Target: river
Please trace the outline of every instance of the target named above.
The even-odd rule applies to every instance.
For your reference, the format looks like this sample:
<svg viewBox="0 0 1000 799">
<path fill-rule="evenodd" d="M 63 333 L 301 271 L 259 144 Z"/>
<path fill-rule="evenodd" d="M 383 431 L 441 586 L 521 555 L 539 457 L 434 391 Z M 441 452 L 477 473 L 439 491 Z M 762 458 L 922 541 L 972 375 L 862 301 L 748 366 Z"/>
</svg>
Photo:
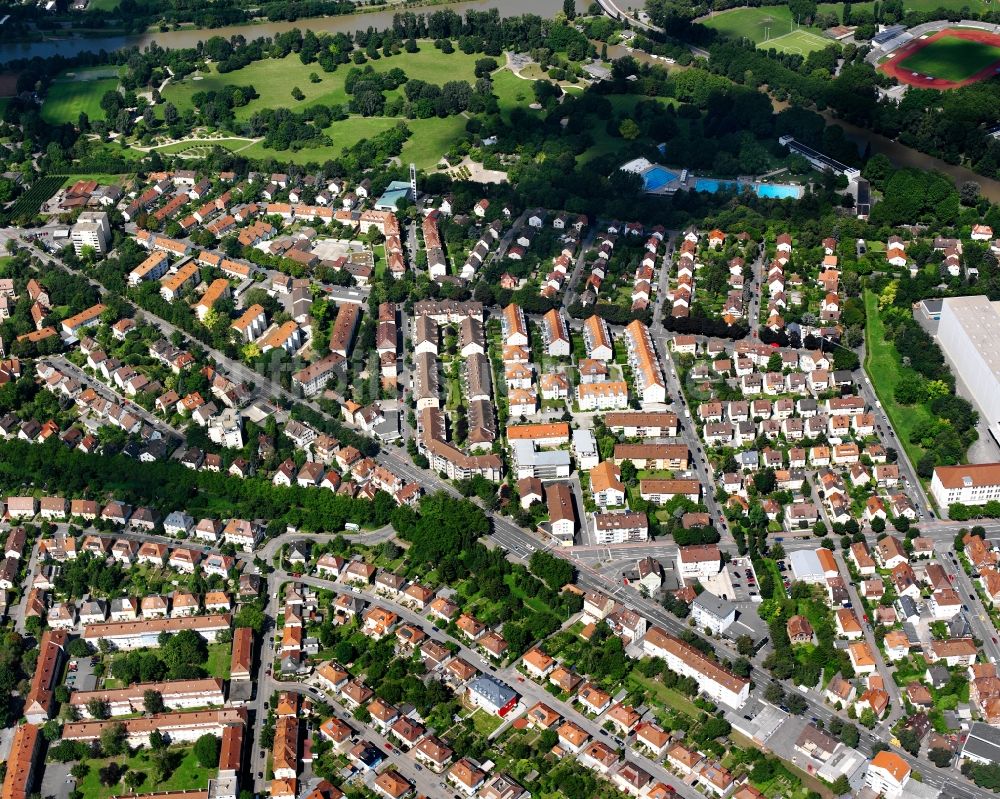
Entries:
<svg viewBox="0 0 1000 799">
<path fill-rule="evenodd" d="M 979 183 L 982 195 L 992 202 L 1000 202 L 1000 181 L 982 176 L 963 166 L 954 165 L 862 128 L 824 114 L 828 124 L 839 126 L 843 129 L 847 138 L 859 145 L 859 151 L 870 143 L 872 153 L 885 155 L 895 166 L 915 168 L 927 171 L 938 171 L 949 176 L 957 186 L 970 181 Z"/>
<path fill-rule="evenodd" d="M 504 17 L 531 13 L 550 18 L 562 9 L 562 0 L 466 0 L 462 2 L 434 5 L 408 5 L 386 10 L 347 15 L 301 19 L 293 22 L 263 22 L 258 24 L 238 25 L 209 29 L 186 29 L 138 34 L 89 37 L 76 36 L 33 42 L 8 42 L 0 45 L 0 64 L 22 58 L 59 56 L 70 57 L 84 52 L 113 51 L 136 46 L 141 48 L 155 42 L 163 48 L 174 49 L 192 48 L 199 42 L 215 36 L 229 37 L 240 34 L 248 39 L 270 36 L 296 28 L 330 33 L 343 32 L 348 33 L 371 26 L 381 30 L 390 27 L 394 14 L 402 12 L 429 13 L 447 8 L 461 15 L 468 9 L 483 10 L 497 8 Z"/>
</svg>

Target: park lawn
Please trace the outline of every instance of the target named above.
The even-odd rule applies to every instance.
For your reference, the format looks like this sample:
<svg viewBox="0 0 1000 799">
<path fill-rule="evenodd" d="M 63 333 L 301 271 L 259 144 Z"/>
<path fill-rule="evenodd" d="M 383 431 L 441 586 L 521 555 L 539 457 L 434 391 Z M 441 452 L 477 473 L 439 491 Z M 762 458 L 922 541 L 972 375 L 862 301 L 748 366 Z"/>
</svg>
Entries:
<svg viewBox="0 0 1000 799">
<path fill-rule="evenodd" d="M 231 643 L 217 643 L 208 645 L 208 659 L 206 665 L 206 669 L 210 677 L 221 679 L 229 679 L 230 675 L 231 655 Z"/>
<path fill-rule="evenodd" d="M 404 145 L 400 158 L 404 164 L 414 162 L 418 168 L 430 169 L 438 163 L 452 144 L 463 135 L 468 120 L 461 115 L 442 118 L 434 117 L 426 119 L 403 120 L 411 132 L 411 136 Z"/>
<path fill-rule="evenodd" d="M 252 85 L 260 97 L 235 111 L 236 120 L 248 120 L 255 112 L 267 108 L 288 108 L 294 111 L 300 111 L 312 105 L 346 105 L 350 99 L 344 88 L 347 75 L 353 65 L 341 65 L 335 72 L 327 73 L 316 63 L 304 65 L 295 53 L 281 59 L 265 59 L 229 73 L 220 74 L 212 67 L 209 72 L 189 76 L 178 82 L 171 82 L 164 92 L 164 99 L 173 103 L 181 111 L 191 108 L 193 95 L 199 92 L 217 90 L 229 85 L 240 86 Z M 420 51 L 367 62 L 379 73 L 398 67 L 410 78 L 440 84 L 461 79 L 474 82 L 474 67 L 477 55 L 467 55 L 459 51 L 446 56 L 427 42 L 422 42 Z M 298 102 L 291 97 L 292 87 L 299 87 L 305 98 Z M 321 81 L 313 84 L 308 77 L 315 72 Z"/>
<path fill-rule="evenodd" d="M 116 90 L 118 86 L 118 78 L 103 78 L 94 80 L 56 81 L 50 86 L 42 107 L 42 118 L 51 124 L 77 123 L 80 113 L 86 113 L 91 120 L 104 119 L 104 112 L 100 105 L 101 100 L 106 92 Z"/>
<path fill-rule="evenodd" d="M 363 139 L 370 138 L 393 127 L 400 121 L 404 122 L 411 132 L 410 138 L 404 145 L 400 158 L 403 163 L 415 163 L 418 168 L 429 169 L 434 167 L 453 143 L 464 131 L 467 120 L 462 115 L 443 118 L 433 117 L 426 119 L 407 119 L 383 117 L 362 117 L 358 116 L 335 122 L 324 131 L 333 139 L 333 144 L 314 148 L 305 148 L 296 152 L 290 151 L 278 151 L 265 147 L 260 141 L 240 152 L 248 158 L 272 158 L 299 164 L 311 162 L 321 163 L 327 160 L 338 158 L 345 149 Z"/>
<path fill-rule="evenodd" d="M 88 759 L 87 764 L 91 767 L 88 773 L 76 786 L 85 799 L 109 799 L 109 797 L 126 793 L 126 787 L 120 783 L 110 787 L 101 784 L 98 771 L 112 760 L 127 768 L 144 774 L 146 778 L 137 788 L 137 793 L 150 793 L 156 791 L 204 790 L 210 780 L 217 776 L 217 767 L 206 769 L 199 764 L 193 752 L 193 747 L 171 747 L 180 757 L 178 765 L 166 780 L 157 782 L 153 780 L 153 767 L 147 750 L 141 750 L 136 754 L 123 760 L 119 758 L 103 759 Z"/>
<path fill-rule="evenodd" d="M 219 139 L 201 139 L 174 143 L 153 148 L 162 154 L 181 154 L 194 149 L 204 149 L 209 152 L 215 145 L 230 151 L 241 150 L 254 140 L 240 137 L 232 137 Z"/>
<path fill-rule="evenodd" d="M 946 36 L 925 46 L 897 64 L 897 68 L 937 78 L 955 81 L 964 80 L 1000 61 L 1000 47 L 952 36 Z"/>
<path fill-rule="evenodd" d="M 910 442 L 911 433 L 916 426 L 933 418 L 927 406 L 922 405 L 902 406 L 894 400 L 895 389 L 901 377 L 901 360 L 893 344 L 886 340 L 884 325 L 879 315 L 877 295 L 867 289 L 864 294 L 866 313 L 866 355 L 864 367 L 901 443 L 912 463 L 916 464 L 924 452 L 923 448 Z"/>
<path fill-rule="evenodd" d="M 501 113 L 505 120 L 509 121 L 511 111 L 517 107 L 522 107 L 530 114 L 538 115 L 542 112 L 527 107 L 535 101 L 533 90 L 533 81 L 520 78 L 506 68 L 492 74 L 493 86 L 493 92 L 497 97 Z"/>
</svg>

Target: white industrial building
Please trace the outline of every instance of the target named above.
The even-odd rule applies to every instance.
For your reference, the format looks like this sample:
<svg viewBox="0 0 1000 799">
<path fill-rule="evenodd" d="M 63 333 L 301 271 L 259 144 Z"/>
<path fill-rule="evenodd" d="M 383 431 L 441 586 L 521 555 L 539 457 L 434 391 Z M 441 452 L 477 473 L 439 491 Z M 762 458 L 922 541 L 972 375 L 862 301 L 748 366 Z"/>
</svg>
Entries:
<svg viewBox="0 0 1000 799">
<path fill-rule="evenodd" d="M 943 301 L 937 335 L 940 346 L 952 365 L 955 372 L 971 393 L 993 437 L 1000 442 L 1000 346 L 1000 302 L 991 302 L 986 296 L 948 297 Z"/>
<path fill-rule="evenodd" d="M 826 574 L 815 551 L 807 550 L 797 550 L 789 554 L 787 559 L 790 564 L 793 576 L 796 581 L 821 585 L 826 585 Z"/>
</svg>

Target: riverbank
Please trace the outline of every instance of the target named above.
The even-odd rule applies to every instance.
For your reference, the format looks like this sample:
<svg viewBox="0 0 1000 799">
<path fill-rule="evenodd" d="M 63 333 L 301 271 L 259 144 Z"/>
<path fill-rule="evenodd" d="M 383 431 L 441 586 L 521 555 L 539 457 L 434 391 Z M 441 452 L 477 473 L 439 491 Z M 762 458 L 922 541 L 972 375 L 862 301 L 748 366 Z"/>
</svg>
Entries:
<svg viewBox="0 0 1000 799">
<path fill-rule="evenodd" d="M 275 22 L 265 21 L 220 27 L 211 29 L 185 28 L 163 32 L 156 30 L 140 34 L 53 38 L 33 42 L 21 41 L 0 43 L 0 65 L 16 60 L 57 56 L 69 58 L 85 52 L 113 51 L 135 47 L 142 49 L 154 43 L 165 49 L 193 48 L 210 37 L 230 38 L 236 36 L 248 38 L 272 37 L 296 28 L 328 33 L 353 33 L 361 28 L 389 29 L 392 25 L 394 15 L 403 11 L 417 14 L 434 11 L 446 6 L 461 16 L 470 10 L 483 11 L 496 9 L 503 18 L 531 13 L 550 18 L 563 9 L 561 0 L 409 0 L 405 2 L 350 14 Z"/>
<path fill-rule="evenodd" d="M 884 155 L 897 166 L 921 169 L 927 171 L 938 171 L 949 176 L 959 186 L 966 182 L 975 182 L 980 185 L 982 195 L 994 203 L 1000 202 L 1000 181 L 983 176 L 964 166 L 951 164 L 875 133 L 838 119 L 827 112 L 822 113 L 828 125 L 836 125 L 843 129 L 847 138 L 859 146 L 859 151 L 863 151 L 869 144 L 871 148 L 871 153 Z"/>
</svg>

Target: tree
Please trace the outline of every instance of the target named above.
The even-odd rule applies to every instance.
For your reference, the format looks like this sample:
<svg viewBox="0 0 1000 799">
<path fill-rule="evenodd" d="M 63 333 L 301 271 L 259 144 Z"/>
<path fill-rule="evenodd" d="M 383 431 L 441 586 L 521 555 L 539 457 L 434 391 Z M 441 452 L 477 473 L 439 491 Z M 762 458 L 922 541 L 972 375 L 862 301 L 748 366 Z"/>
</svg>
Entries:
<svg viewBox="0 0 1000 799">
<path fill-rule="evenodd" d="M 206 734 L 199 737 L 195 743 L 194 748 L 194 753 L 200 764 L 205 768 L 212 768 L 217 766 L 219 757 L 220 743 L 218 738 L 211 734 Z"/>
<path fill-rule="evenodd" d="M 150 749 L 155 752 L 167 748 L 168 742 L 164 735 L 158 730 L 154 729 L 150 734 Z"/>
<path fill-rule="evenodd" d="M 291 91 L 292 98 L 297 101 L 301 101 L 305 99 L 305 95 L 304 94 L 299 87 L 295 86 Z"/>
<path fill-rule="evenodd" d="M 859 718 L 859 722 L 864 726 L 869 729 L 873 728 L 877 722 L 877 719 L 873 710 L 869 707 L 864 709 Z"/>
<path fill-rule="evenodd" d="M 128 749 L 125 726 L 121 723 L 115 723 L 102 730 L 100 737 L 101 749 L 105 756 L 112 757 L 119 756 L 125 754 Z"/>
<path fill-rule="evenodd" d="M 249 603 L 241 607 L 234 617 L 234 623 L 236 627 L 247 627 L 251 628 L 258 633 L 262 631 L 265 619 L 264 610 L 256 603 Z"/>
<path fill-rule="evenodd" d="M 621 464 L 620 469 L 622 482 L 628 485 L 633 485 L 637 479 L 638 471 L 632 460 L 626 459 Z"/>
<path fill-rule="evenodd" d="M 831 784 L 831 789 L 835 795 L 840 796 L 850 793 L 852 789 L 847 777 L 848 776 L 842 774 Z"/>
<path fill-rule="evenodd" d="M 93 698 L 86 703 L 87 711 L 92 718 L 103 720 L 109 718 L 110 714 L 110 707 L 108 702 L 100 698 Z"/>
<path fill-rule="evenodd" d="M 840 733 L 840 739 L 847 747 L 856 748 L 860 740 L 860 734 L 858 730 L 853 724 L 845 723 Z"/>
<path fill-rule="evenodd" d="M 750 657 L 754 653 L 755 645 L 751 636 L 744 634 L 736 638 L 736 647 L 739 654 L 745 657 Z"/>
<path fill-rule="evenodd" d="M 637 123 L 633 119 L 627 118 L 623 120 L 619 126 L 619 133 L 625 140 L 632 141 L 639 137 L 641 131 Z"/>
<path fill-rule="evenodd" d="M 146 713 L 153 715 L 163 713 L 165 709 L 165 704 L 161 693 L 155 690 L 150 689 L 145 691 L 143 695 L 143 703 Z"/>
<path fill-rule="evenodd" d="M 563 586 L 573 581 L 574 575 L 573 566 L 565 559 L 554 556 L 545 551 L 537 550 L 532 555 L 530 561 L 530 570 L 545 582 L 551 589 L 556 591 L 561 590 Z"/>
<path fill-rule="evenodd" d="M 953 757 L 952 752 L 946 749 L 940 748 L 934 748 L 930 750 L 928 755 L 931 761 L 939 768 L 947 768 L 951 764 Z"/>
<path fill-rule="evenodd" d="M 355 649 L 349 640 L 341 640 L 334 648 L 334 658 L 340 663 L 346 665 L 352 662 L 355 657 Z"/>
<path fill-rule="evenodd" d="M 110 762 L 99 770 L 99 779 L 102 784 L 109 787 L 119 783 L 121 776 L 121 766 L 115 762 Z"/>
<path fill-rule="evenodd" d="M 784 689 L 779 682 L 771 682 L 765 690 L 764 698 L 769 702 L 776 705 L 781 704 L 784 700 L 786 696 Z"/>
<path fill-rule="evenodd" d="M 146 776 L 143 772 L 133 770 L 129 770 L 124 777 L 124 781 L 126 786 L 131 792 L 135 793 L 140 786 L 145 782 Z"/>
<path fill-rule="evenodd" d="M 913 729 L 909 728 L 904 728 L 898 731 L 897 736 L 903 749 L 904 749 L 912 755 L 916 757 L 919 753 L 921 743 L 919 738 Z"/>
<path fill-rule="evenodd" d="M 981 186 L 976 181 L 967 181 L 962 183 L 959 189 L 959 196 L 962 204 L 969 206 L 974 206 L 978 202 L 981 191 Z"/>
<path fill-rule="evenodd" d="M 796 693 L 788 694 L 786 705 L 791 713 L 796 715 L 800 715 L 805 712 L 808 706 L 804 698 L 800 695 Z"/>
<path fill-rule="evenodd" d="M 576 5 L 575 0 L 563 0 L 563 12 L 568 20 L 572 20 L 576 18 Z"/>
</svg>

